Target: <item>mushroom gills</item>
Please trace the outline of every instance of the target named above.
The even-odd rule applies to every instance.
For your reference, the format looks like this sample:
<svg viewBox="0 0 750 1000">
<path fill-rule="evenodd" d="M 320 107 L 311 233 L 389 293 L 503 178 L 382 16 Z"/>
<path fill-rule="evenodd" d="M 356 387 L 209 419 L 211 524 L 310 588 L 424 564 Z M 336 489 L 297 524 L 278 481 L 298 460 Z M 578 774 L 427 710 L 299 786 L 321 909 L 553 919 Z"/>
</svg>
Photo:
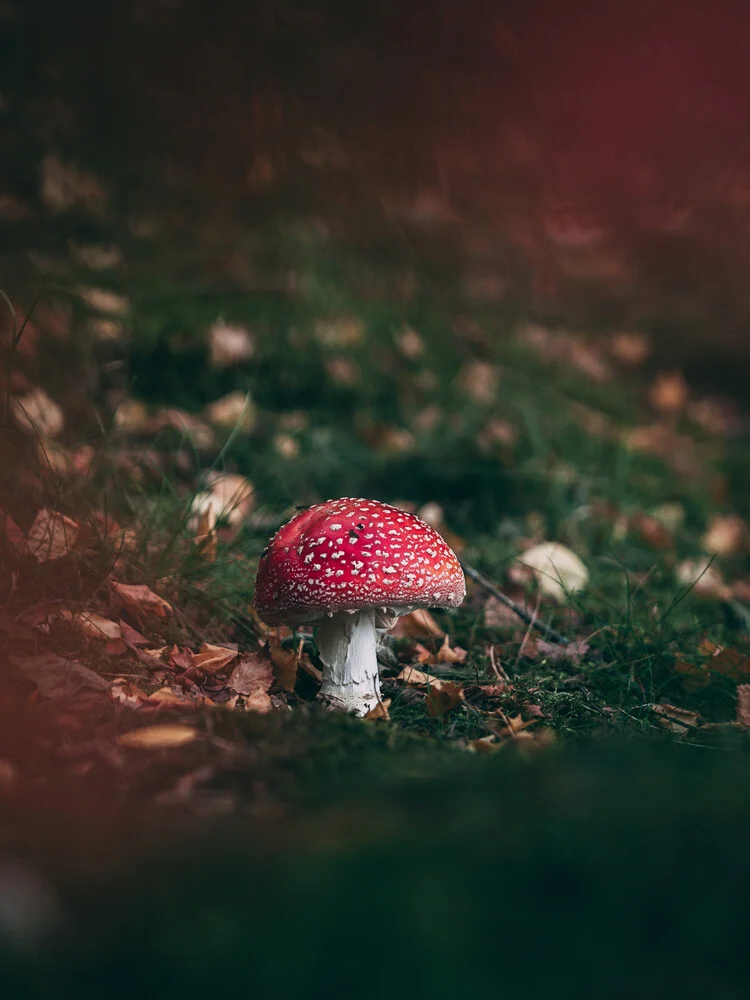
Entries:
<svg viewBox="0 0 750 1000">
<path fill-rule="evenodd" d="M 364 716 L 381 702 L 377 657 L 377 647 L 381 637 L 393 624 L 393 619 L 386 617 L 376 608 L 365 608 L 352 613 L 346 611 L 337 613 L 316 623 L 315 638 L 320 657 L 326 667 L 320 697 L 331 705 Z"/>
</svg>

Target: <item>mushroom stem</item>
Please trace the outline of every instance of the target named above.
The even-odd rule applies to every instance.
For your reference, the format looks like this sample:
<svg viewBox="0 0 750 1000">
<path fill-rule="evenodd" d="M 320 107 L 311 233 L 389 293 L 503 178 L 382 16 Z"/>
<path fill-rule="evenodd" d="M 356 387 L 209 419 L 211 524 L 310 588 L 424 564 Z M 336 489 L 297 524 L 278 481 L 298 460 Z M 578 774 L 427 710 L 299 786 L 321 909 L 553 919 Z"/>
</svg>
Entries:
<svg viewBox="0 0 750 1000">
<path fill-rule="evenodd" d="M 385 630 L 377 619 L 376 609 L 370 608 L 351 613 L 340 612 L 316 624 L 315 637 L 320 657 L 325 667 L 320 697 L 333 706 L 365 717 L 381 700 L 376 651 L 380 634 Z"/>
</svg>

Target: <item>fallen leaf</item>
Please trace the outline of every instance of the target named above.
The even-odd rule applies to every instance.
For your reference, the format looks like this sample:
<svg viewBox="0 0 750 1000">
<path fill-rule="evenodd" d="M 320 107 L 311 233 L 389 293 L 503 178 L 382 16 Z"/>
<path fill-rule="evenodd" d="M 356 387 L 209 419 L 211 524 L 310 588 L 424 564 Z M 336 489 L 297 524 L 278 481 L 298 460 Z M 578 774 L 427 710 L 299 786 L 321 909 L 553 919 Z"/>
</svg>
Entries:
<svg viewBox="0 0 750 1000">
<path fill-rule="evenodd" d="M 11 547 L 20 555 L 24 556 L 29 554 L 29 547 L 25 536 L 14 520 L 0 508 L 0 533 L 7 541 Z"/>
<path fill-rule="evenodd" d="M 681 371 L 659 373 L 649 388 L 648 397 L 653 408 L 658 412 L 666 416 L 674 416 L 680 413 L 688 402 L 689 390 Z"/>
<path fill-rule="evenodd" d="M 233 670 L 228 681 L 228 688 L 242 695 L 249 696 L 257 692 L 266 692 L 272 684 L 274 679 L 272 661 L 260 653 L 245 653 Z"/>
<path fill-rule="evenodd" d="M 496 735 L 492 735 L 469 741 L 466 748 L 471 751 L 480 754 L 492 754 L 500 748 L 501 744 Z"/>
<path fill-rule="evenodd" d="M 112 583 L 112 590 L 122 605 L 140 621 L 149 618 L 166 619 L 174 611 L 170 603 L 155 593 L 146 584 L 130 585 L 119 583 Z"/>
<path fill-rule="evenodd" d="M 397 637 L 408 637 L 412 638 L 431 637 L 443 638 L 445 633 L 426 609 L 419 609 L 404 615 L 400 616 L 392 631 L 393 635 Z"/>
<path fill-rule="evenodd" d="M 207 674 L 216 674 L 220 672 L 239 655 L 238 650 L 222 646 L 206 643 L 202 644 L 198 653 L 193 655 L 193 665 L 199 668 Z"/>
<path fill-rule="evenodd" d="M 19 428 L 27 433 L 44 439 L 58 436 L 64 428 L 64 418 L 63 411 L 56 402 L 52 400 L 42 388 L 35 388 L 26 395 L 10 397 L 10 410 Z"/>
<path fill-rule="evenodd" d="M 462 701 L 464 700 L 464 694 L 462 688 L 450 681 L 442 681 L 439 688 L 431 686 L 426 699 L 427 710 L 432 717 L 442 718 Z"/>
<path fill-rule="evenodd" d="M 414 667 L 407 666 L 397 675 L 396 680 L 401 680 L 410 685 L 425 686 L 433 687 L 439 691 L 445 682 L 435 676 L 420 670 Z"/>
<path fill-rule="evenodd" d="M 494 597 L 490 595 L 487 599 L 483 607 L 484 624 L 490 628 L 517 628 L 519 621 L 518 615 L 510 608 L 505 604 Z"/>
<path fill-rule="evenodd" d="M 520 714 L 513 717 L 504 716 L 504 713 L 499 713 L 505 722 L 504 726 L 495 730 L 496 735 L 502 739 L 514 738 L 520 734 L 529 727 L 534 725 L 539 721 L 538 717 L 524 721 Z"/>
<path fill-rule="evenodd" d="M 750 728 L 750 684 L 742 684 L 737 687 L 737 709 L 736 720 L 738 724 L 744 728 Z"/>
<path fill-rule="evenodd" d="M 554 643 L 541 639 L 537 639 L 536 644 L 537 652 L 543 656 L 546 660 L 552 663 L 558 663 L 568 661 L 578 665 L 590 648 L 588 643 L 583 639 L 578 638 L 565 644 Z"/>
<path fill-rule="evenodd" d="M 122 630 L 118 623 L 92 612 L 84 612 L 74 613 L 64 609 L 60 614 L 60 618 L 69 623 L 87 637 L 99 639 L 113 640 L 122 638 Z"/>
<path fill-rule="evenodd" d="M 542 593 L 561 601 L 565 600 L 567 595 L 584 589 L 588 585 L 589 574 L 585 565 L 577 555 L 564 545 L 554 542 L 544 542 L 527 550 L 517 557 L 518 562 L 532 570 Z"/>
<path fill-rule="evenodd" d="M 731 593 L 717 567 L 713 565 L 710 556 L 696 559 L 687 559 L 679 563 L 675 569 L 675 577 L 678 584 L 683 587 L 689 588 L 694 595 L 701 598 L 717 598 L 724 601 Z"/>
<path fill-rule="evenodd" d="M 114 679 L 110 686 L 110 690 L 113 700 L 130 708 L 139 708 L 148 702 L 148 695 L 134 684 L 122 677 Z"/>
<path fill-rule="evenodd" d="M 145 727 L 124 733 L 117 737 L 117 743 L 122 747 L 149 749 L 157 749 L 181 747 L 195 740 L 198 736 L 198 731 L 192 726 L 176 724 L 166 724 Z"/>
<path fill-rule="evenodd" d="M 674 664 L 675 671 L 679 675 L 682 686 L 687 692 L 695 692 L 709 685 L 711 680 L 710 672 L 705 665 L 698 665 L 677 659 Z"/>
<path fill-rule="evenodd" d="M 296 649 L 285 649 L 279 643 L 269 642 L 269 652 L 273 667 L 276 683 L 286 691 L 294 691 L 299 666 L 303 648 L 303 642 L 301 639 Z"/>
<path fill-rule="evenodd" d="M 446 635 L 441 646 L 436 655 L 435 662 L 440 663 L 464 663 L 468 655 L 468 651 L 460 647 L 451 647 L 449 641 L 449 637 Z"/>
<path fill-rule="evenodd" d="M 699 713 L 665 703 L 651 705 L 650 707 L 657 716 L 660 724 L 675 734 L 681 735 L 698 726 Z"/>
<path fill-rule="evenodd" d="M 163 646 L 158 648 L 144 649 L 137 649 L 136 653 L 139 661 L 151 667 L 163 666 L 162 657 L 167 650 L 167 646 Z"/>
<path fill-rule="evenodd" d="M 215 435 L 213 429 L 201 419 L 187 412 L 174 407 L 169 407 L 159 410 L 154 416 L 154 426 L 159 429 L 171 428 L 188 439 L 195 448 L 202 450 L 211 449 L 215 444 Z"/>
<path fill-rule="evenodd" d="M 722 556 L 731 556 L 740 552 L 745 546 L 748 535 L 747 525 L 742 518 L 737 515 L 716 515 L 711 520 L 706 531 L 701 540 L 701 547 L 706 552 Z"/>
<path fill-rule="evenodd" d="M 120 619 L 118 623 L 120 627 L 122 639 L 129 645 L 133 647 L 148 647 L 151 641 L 138 631 L 126 623 L 124 620 Z"/>
<path fill-rule="evenodd" d="M 121 316 L 127 313 L 131 307 L 127 298 L 108 289 L 92 287 L 80 287 L 79 292 L 80 298 L 95 312 Z"/>
<path fill-rule="evenodd" d="M 498 392 L 500 373 L 498 369 L 490 363 L 478 360 L 465 363 L 458 376 L 458 384 L 463 391 L 471 400 L 479 405 L 488 406 L 494 403 Z"/>
<path fill-rule="evenodd" d="M 204 410 L 204 415 L 210 424 L 232 430 L 236 429 L 246 433 L 252 431 L 256 422 L 256 410 L 249 393 L 238 390 L 219 398 L 206 406 Z"/>
<path fill-rule="evenodd" d="M 259 713 L 260 714 L 265 714 L 273 710 L 273 704 L 267 693 L 259 690 L 254 692 L 245 698 L 245 710 Z"/>
<path fill-rule="evenodd" d="M 27 534 L 27 540 L 29 551 L 39 563 L 55 560 L 68 555 L 74 546 L 79 535 L 80 525 L 75 521 L 61 513 L 42 508 L 38 512 L 34 521 Z"/>
<path fill-rule="evenodd" d="M 651 344 L 647 335 L 639 332 L 620 332 L 612 336 L 609 341 L 610 352 L 615 359 L 623 364 L 634 367 L 642 364 L 649 356 L 651 352 Z"/>
<path fill-rule="evenodd" d="M 718 646 L 705 666 L 712 673 L 717 673 L 727 677 L 737 682 L 747 680 L 750 676 L 750 656 L 736 650 Z"/>
<path fill-rule="evenodd" d="M 185 705 L 187 701 L 195 700 L 183 692 L 178 693 L 175 689 L 166 686 L 158 689 L 151 693 L 148 697 L 148 702 L 163 704 Z"/>
<path fill-rule="evenodd" d="M 208 334 L 210 357 L 210 363 L 213 368 L 224 368 L 245 362 L 253 356 L 255 349 L 255 341 L 253 336 L 246 328 L 236 325 L 230 325 L 219 319 L 213 324 Z"/>
<path fill-rule="evenodd" d="M 379 701 L 374 708 L 369 711 L 364 717 L 365 720 L 369 720 L 371 721 L 381 719 L 388 721 L 390 719 L 389 710 L 391 703 L 391 699 L 387 698 Z"/>
<path fill-rule="evenodd" d="M 35 684 L 41 695 L 54 699 L 69 699 L 84 693 L 109 691 L 109 684 L 105 679 L 76 660 L 49 653 L 45 653 L 32 656 L 11 656 L 11 661 L 14 667 Z"/>
</svg>

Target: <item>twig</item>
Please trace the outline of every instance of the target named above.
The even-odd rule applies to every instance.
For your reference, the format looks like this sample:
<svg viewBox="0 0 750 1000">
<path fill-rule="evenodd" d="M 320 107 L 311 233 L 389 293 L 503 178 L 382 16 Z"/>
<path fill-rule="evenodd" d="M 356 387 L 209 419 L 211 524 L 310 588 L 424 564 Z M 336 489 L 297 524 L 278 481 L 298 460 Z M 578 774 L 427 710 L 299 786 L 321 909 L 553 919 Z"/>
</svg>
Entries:
<svg viewBox="0 0 750 1000">
<path fill-rule="evenodd" d="M 507 607 L 531 628 L 535 629 L 541 633 L 550 641 L 559 645 L 566 646 L 570 644 L 570 640 L 561 633 L 529 613 L 522 607 L 504 594 L 488 579 L 467 563 L 464 559 L 459 559 L 460 563 L 466 575 L 488 593 Z"/>
</svg>

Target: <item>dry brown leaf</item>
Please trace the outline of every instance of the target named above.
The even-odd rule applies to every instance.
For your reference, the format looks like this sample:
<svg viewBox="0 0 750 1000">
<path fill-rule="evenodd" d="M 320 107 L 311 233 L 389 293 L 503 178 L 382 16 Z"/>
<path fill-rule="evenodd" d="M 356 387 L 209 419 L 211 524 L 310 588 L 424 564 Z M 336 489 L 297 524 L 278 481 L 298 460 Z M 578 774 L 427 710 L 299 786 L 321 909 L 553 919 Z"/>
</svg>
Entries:
<svg viewBox="0 0 750 1000">
<path fill-rule="evenodd" d="M 151 667 L 163 667 L 164 665 L 162 658 L 167 651 L 168 646 L 163 646 L 158 648 L 144 649 L 137 649 L 136 654 L 139 661 Z"/>
<path fill-rule="evenodd" d="M 148 702 L 148 695 L 136 685 L 124 678 L 118 676 L 111 684 L 110 689 L 113 700 L 130 708 L 139 708 Z"/>
<path fill-rule="evenodd" d="M 705 666 L 712 673 L 717 673 L 727 677 L 737 682 L 744 681 L 750 678 L 750 656 L 733 649 L 718 646 Z"/>
<path fill-rule="evenodd" d="M 80 525 L 75 521 L 60 513 L 43 508 L 38 511 L 35 519 L 28 532 L 27 539 L 29 551 L 39 563 L 50 561 L 69 555 L 77 540 L 80 530 Z"/>
<path fill-rule="evenodd" d="M 431 686 L 426 699 L 427 708 L 430 715 L 437 718 L 442 718 L 464 699 L 463 689 L 458 685 L 449 681 L 442 681 L 439 688 Z"/>
<path fill-rule="evenodd" d="M 11 547 L 20 555 L 25 556 L 29 554 L 29 548 L 26 538 L 21 530 L 13 519 L 0 508 L 0 533 L 7 541 Z"/>
<path fill-rule="evenodd" d="M 116 597 L 126 610 L 132 614 L 140 621 L 150 618 L 166 619 L 174 611 L 170 603 L 155 593 L 146 584 L 130 585 L 119 583 L 112 583 L 112 589 Z"/>
<path fill-rule="evenodd" d="M 540 719 L 534 718 L 525 721 L 520 714 L 513 717 L 509 717 L 499 711 L 498 713 L 506 724 L 495 731 L 496 735 L 502 739 L 514 738 L 523 733 L 528 728 L 536 724 Z"/>
<path fill-rule="evenodd" d="M 696 665 L 677 659 L 674 665 L 676 673 L 679 675 L 682 686 L 686 691 L 693 692 L 705 687 L 709 684 L 711 679 L 709 670 L 703 665 Z"/>
<path fill-rule="evenodd" d="M 121 631 L 121 637 L 128 645 L 136 648 L 149 646 L 150 640 L 138 631 L 129 625 L 121 618 L 118 623 Z"/>
<path fill-rule="evenodd" d="M 86 637 L 91 638 L 109 640 L 114 640 L 122 638 L 122 630 L 118 623 L 89 611 L 75 613 L 64 609 L 60 614 L 60 618 L 69 623 Z"/>
<path fill-rule="evenodd" d="M 738 724 L 744 728 L 750 728 L 750 684 L 742 684 L 737 686 L 737 707 L 736 720 Z"/>
<path fill-rule="evenodd" d="M 258 692 L 267 692 L 274 680 L 272 661 L 260 652 L 244 653 L 232 672 L 228 681 L 228 687 L 239 694 L 250 696 Z"/>
<path fill-rule="evenodd" d="M 254 692 L 245 698 L 245 710 L 264 714 L 273 710 L 273 704 L 270 698 L 266 692 L 259 690 Z"/>
<path fill-rule="evenodd" d="M 148 702 L 168 705 L 171 704 L 184 706 L 186 702 L 193 702 L 195 699 L 183 691 L 179 691 L 171 687 L 164 686 L 151 693 L 148 697 Z"/>
<path fill-rule="evenodd" d="M 698 727 L 699 713 L 665 703 L 650 705 L 652 710 L 657 716 L 661 725 L 678 735 L 683 735 L 691 729 Z"/>
<path fill-rule="evenodd" d="M 441 646 L 436 655 L 435 662 L 440 663 L 464 663 L 468 655 L 468 651 L 460 647 L 451 647 L 448 636 L 446 635 Z"/>
<path fill-rule="evenodd" d="M 109 692 L 109 683 L 98 674 L 84 666 L 79 661 L 48 653 L 32 656 L 11 656 L 11 661 L 14 667 L 35 684 L 42 696 L 55 699 L 68 699 L 93 692 Z"/>
<path fill-rule="evenodd" d="M 387 721 L 390 719 L 389 710 L 391 704 L 391 700 L 389 697 L 378 702 L 364 717 L 364 719 L 372 721 L 380 719 Z"/>
<path fill-rule="evenodd" d="M 130 748 L 153 749 L 175 748 L 183 746 L 195 740 L 198 736 L 198 731 L 192 726 L 177 724 L 166 724 L 146 727 L 130 731 L 117 736 L 117 743 L 121 746 Z"/>
<path fill-rule="evenodd" d="M 222 646 L 204 643 L 197 654 L 193 654 L 193 665 L 208 674 L 216 674 L 223 671 L 226 666 L 238 656 L 238 650 Z"/>
<path fill-rule="evenodd" d="M 401 680 L 410 685 L 427 686 L 440 690 L 444 682 L 440 679 L 430 674 L 411 666 L 407 666 L 397 675 L 396 680 Z"/>
<path fill-rule="evenodd" d="M 286 691 L 294 691 L 299 666 L 303 648 L 303 642 L 301 639 L 296 649 L 285 649 L 277 642 L 269 642 L 269 652 L 272 663 L 276 683 Z"/>
<path fill-rule="evenodd" d="M 392 634 L 397 637 L 408 637 L 413 638 L 432 637 L 443 638 L 445 633 L 426 609 L 419 609 L 400 617 L 392 630 Z"/>
</svg>

